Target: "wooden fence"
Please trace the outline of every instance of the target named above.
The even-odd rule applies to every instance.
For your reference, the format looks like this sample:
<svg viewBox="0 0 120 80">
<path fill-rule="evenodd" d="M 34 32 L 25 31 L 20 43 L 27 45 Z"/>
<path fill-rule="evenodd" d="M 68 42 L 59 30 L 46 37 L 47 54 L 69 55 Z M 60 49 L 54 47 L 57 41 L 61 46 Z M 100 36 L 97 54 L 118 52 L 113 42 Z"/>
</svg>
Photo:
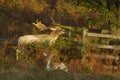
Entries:
<svg viewBox="0 0 120 80">
<path fill-rule="evenodd" d="M 83 29 L 83 49 L 82 49 L 84 52 L 87 51 L 86 47 L 85 46 L 87 41 L 87 37 L 97 37 L 101 38 L 114 39 L 119 39 L 120 41 L 120 36 L 118 35 L 102 34 L 100 33 L 87 32 L 89 31 L 85 29 Z M 106 45 L 99 44 L 95 45 L 94 46 L 94 47 L 108 49 L 113 49 L 120 50 L 120 45 L 108 45 L 110 44 Z M 106 58 L 110 59 L 119 60 L 119 56 L 106 55 L 100 54 L 95 54 L 94 53 L 95 57 L 100 58 Z"/>
<path fill-rule="evenodd" d="M 120 40 L 120 36 L 119 35 L 115 35 L 105 34 L 96 33 L 88 32 L 88 30 L 83 30 L 83 43 L 87 42 L 86 41 L 86 37 L 88 36 L 97 37 L 105 38 L 118 39 Z M 120 46 L 110 45 L 97 45 L 98 48 L 102 48 L 111 49 L 116 49 L 120 50 Z"/>
<path fill-rule="evenodd" d="M 96 37 L 101 38 L 114 39 L 119 39 L 120 41 L 120 36 L 118 35 L 103 34 L 99 33 L 88 32 L 88 30 L 84 29 L 83 29 L 83 37 L 82 35 L 83 39 L 82 43 L 83 41 L 83 46 L 82 50 L 83 54 L 86 50 L 87 52 L 86 46 L 85 46 L 87 42 L 87 37 Z M 115 56 L 107 54 L 100 54 L 94 53 L 96 54 L 88 54 L 84 57 L 82 58 L 93 56 L 98 59 L 106 59 L 118 61 L 120 60 L 120 57 L 117 55 Z M 109 49 L 113 49 L 120 50 L 120 45 L 116 46 L 117 45 L 108 45 L 110 44 L 106 45 L 98 44 L 100 45 L 94 45 L 94 47 L 99 48 Z M 104 65 L 102 66 L 106 69 L 110 69 L 117 70 L 118 68 L 116 64 L 116 66 L 114 65 Z"/>
</svg>

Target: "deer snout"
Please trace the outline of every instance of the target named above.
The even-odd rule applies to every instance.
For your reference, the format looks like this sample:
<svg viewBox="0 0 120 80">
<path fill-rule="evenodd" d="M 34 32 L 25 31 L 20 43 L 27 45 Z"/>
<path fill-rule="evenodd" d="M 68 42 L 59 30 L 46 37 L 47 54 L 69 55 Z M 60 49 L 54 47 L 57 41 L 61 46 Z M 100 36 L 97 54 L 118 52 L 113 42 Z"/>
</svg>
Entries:
<svg viewBox="0 0 120 80">
<path fill-rule="evenodd" d="M 61 34 L 65 34 L 65 31 L 64 28 L 61 32 Z"/>
</svg>

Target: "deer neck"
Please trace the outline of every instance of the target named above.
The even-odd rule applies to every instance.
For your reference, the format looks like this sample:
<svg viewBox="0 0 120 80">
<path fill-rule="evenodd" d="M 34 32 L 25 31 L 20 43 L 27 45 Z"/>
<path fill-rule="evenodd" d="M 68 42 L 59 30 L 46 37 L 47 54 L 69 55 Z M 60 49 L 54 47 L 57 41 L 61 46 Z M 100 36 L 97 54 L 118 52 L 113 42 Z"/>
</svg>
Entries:
<svg viewBox="0 0 120 80">
<path fill-rule="evenodd" d="M 50 33 L 50 36 L 53 40 L 53 38 L 56 39 L 58 38 L 59 34 L 56 32 L 54 31 Z"/>
</svg>

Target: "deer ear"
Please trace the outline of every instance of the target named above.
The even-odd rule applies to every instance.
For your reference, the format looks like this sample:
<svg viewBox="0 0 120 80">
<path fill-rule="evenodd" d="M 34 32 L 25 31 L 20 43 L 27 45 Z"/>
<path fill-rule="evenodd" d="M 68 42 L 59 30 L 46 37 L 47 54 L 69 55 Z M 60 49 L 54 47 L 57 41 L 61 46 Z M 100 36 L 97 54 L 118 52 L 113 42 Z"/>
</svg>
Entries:
<svg viewBox="0 0 120 80">
<path fill-rule="evenodd" d="M 41 23 L 41 21 L 38 22 Z"/>
<path fill-rule="evenodd" d="M 36 23 L 38 23 L 39 22 L 37 18 Z"/>
<path fill-rule="evenodd" d="M 50 30 L 55 31 L 56 29 L 56 27 L 50 27 Z"/>
<path fill-rule="evenodd" d="M 48 54 L 44 53 L 43 54 L 44 56 L 48 56 Z"/>
<path fill-rule="evenodd" d="M 50 30 L 54 31 L 56 30 L 60 30 L 63 29 L 57 26 L 55 27 L 50 27 Z"/>
</svg>

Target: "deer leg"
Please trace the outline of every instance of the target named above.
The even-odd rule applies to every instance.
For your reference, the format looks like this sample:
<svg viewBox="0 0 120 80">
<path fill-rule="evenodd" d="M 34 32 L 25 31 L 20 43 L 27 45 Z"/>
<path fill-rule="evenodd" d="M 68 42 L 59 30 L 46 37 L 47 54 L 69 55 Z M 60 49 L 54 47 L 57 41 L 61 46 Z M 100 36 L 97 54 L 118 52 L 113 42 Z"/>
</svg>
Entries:
<svg viewBox="0 0 120 80">
<path fill-rule="evenodd" d="M 20 60 L 19 59 L 19 54 L 21 53 L 21 49 L 17 49 L 15 55 L 16 61 Z"/>
</svg>

